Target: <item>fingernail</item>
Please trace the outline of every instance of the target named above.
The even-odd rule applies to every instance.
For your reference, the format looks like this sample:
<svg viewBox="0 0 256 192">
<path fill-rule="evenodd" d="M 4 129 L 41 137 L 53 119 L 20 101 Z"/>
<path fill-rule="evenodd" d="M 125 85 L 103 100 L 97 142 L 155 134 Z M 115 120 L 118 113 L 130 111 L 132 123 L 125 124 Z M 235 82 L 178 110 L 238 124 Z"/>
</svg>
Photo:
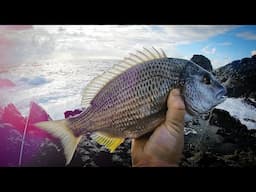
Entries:
<svg viewBox="0 0 256 192">
<path fill-rule="evenodd" d="M 171 92 L 172 96 L 179 96 L 180 94 L 180 90 L 178 89 L 173 89 Z"/>
</svg>

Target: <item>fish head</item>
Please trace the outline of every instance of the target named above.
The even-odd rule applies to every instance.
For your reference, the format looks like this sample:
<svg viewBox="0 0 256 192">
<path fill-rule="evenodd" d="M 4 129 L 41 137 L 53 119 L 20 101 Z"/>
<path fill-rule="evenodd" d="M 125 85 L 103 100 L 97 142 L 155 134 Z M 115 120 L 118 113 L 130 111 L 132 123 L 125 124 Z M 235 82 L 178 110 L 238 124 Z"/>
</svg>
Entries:
<svg viewBox="0 0 256 192">
<path fill-rule="evenodd" d="M 183 72 L 182 77 L 183 81 L 182 92 L 183 97 L 187 112 L 192 115 L 198 115 L 207 113 L 213 109 L 214 107 L 223 102 L 226 98 L 227 91 L 225 87 L 217 80 L 213 74 L 204 69 L 198 65 L 190 61 L 189 60 Z"/>
</svg>

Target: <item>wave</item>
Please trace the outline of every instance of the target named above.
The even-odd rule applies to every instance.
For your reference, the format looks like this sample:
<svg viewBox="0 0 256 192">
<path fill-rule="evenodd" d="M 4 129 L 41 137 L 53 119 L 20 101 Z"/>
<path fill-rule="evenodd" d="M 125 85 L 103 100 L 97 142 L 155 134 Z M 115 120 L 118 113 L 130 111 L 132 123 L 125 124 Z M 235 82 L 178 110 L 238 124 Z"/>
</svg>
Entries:
<svg viewBox="0 0 256 192">
<path fill-rule="evenodd" d="M 41 76 L 36 76 L 38 77 L 29 78 L 23 77 L 19 80 L 26 83 L 29 85 L 36 85 L 34 86 L 38 85 L 42 85 L 47 83 L 50 82 L 50 81 L 45 78 Z"/>
<path fill-rule="evenodd" d="M 256 129 L 256 107 L 252 105 L 247 102 L 246 103 L 244 98 L 227 98 L 226 101 L 216 107 L 217 108 L 225 110 L 229 112 L 231 116 L 232 116 L 240 120 L 241 123 L 247 126 L 248 129 Z"/>
</svg>

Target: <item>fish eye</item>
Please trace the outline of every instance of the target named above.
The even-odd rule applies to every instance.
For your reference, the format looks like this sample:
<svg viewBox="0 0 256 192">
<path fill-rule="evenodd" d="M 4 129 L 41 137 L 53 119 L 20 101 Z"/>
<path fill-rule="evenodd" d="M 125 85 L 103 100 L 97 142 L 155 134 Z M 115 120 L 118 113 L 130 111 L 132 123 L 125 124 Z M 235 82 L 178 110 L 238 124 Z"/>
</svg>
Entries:
<svg viewBox="0 0 256 192">
<path fill-rule="evenodd" d="M 202 80 L 203 83 L 208 85 L 212 83 L 211 82 L 210 77 L 205 75 Z"/>
</svg>

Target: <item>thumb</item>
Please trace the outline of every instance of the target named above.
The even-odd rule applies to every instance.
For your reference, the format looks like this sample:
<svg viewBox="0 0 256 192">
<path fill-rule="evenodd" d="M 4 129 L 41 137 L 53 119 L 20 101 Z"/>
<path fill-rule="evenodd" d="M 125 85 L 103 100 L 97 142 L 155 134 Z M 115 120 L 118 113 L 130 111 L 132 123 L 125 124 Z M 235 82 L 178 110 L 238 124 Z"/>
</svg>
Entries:
<svg viewBox="0 0 256 192">
<path fill-rule="evenodd" d="M 184 125 L 185 105 L 180 93 L 180 91 L 179 89 L 175 89 L 170 92 L 167 102 L 167 106 L 168 108 L 166 115 L 166 119 L 165 124 L 169 131 L 173 131 L 170 129 L 173 129 L 177 131 L 178 132 L 182 131 L 184 126 Z"/>
</svg>

